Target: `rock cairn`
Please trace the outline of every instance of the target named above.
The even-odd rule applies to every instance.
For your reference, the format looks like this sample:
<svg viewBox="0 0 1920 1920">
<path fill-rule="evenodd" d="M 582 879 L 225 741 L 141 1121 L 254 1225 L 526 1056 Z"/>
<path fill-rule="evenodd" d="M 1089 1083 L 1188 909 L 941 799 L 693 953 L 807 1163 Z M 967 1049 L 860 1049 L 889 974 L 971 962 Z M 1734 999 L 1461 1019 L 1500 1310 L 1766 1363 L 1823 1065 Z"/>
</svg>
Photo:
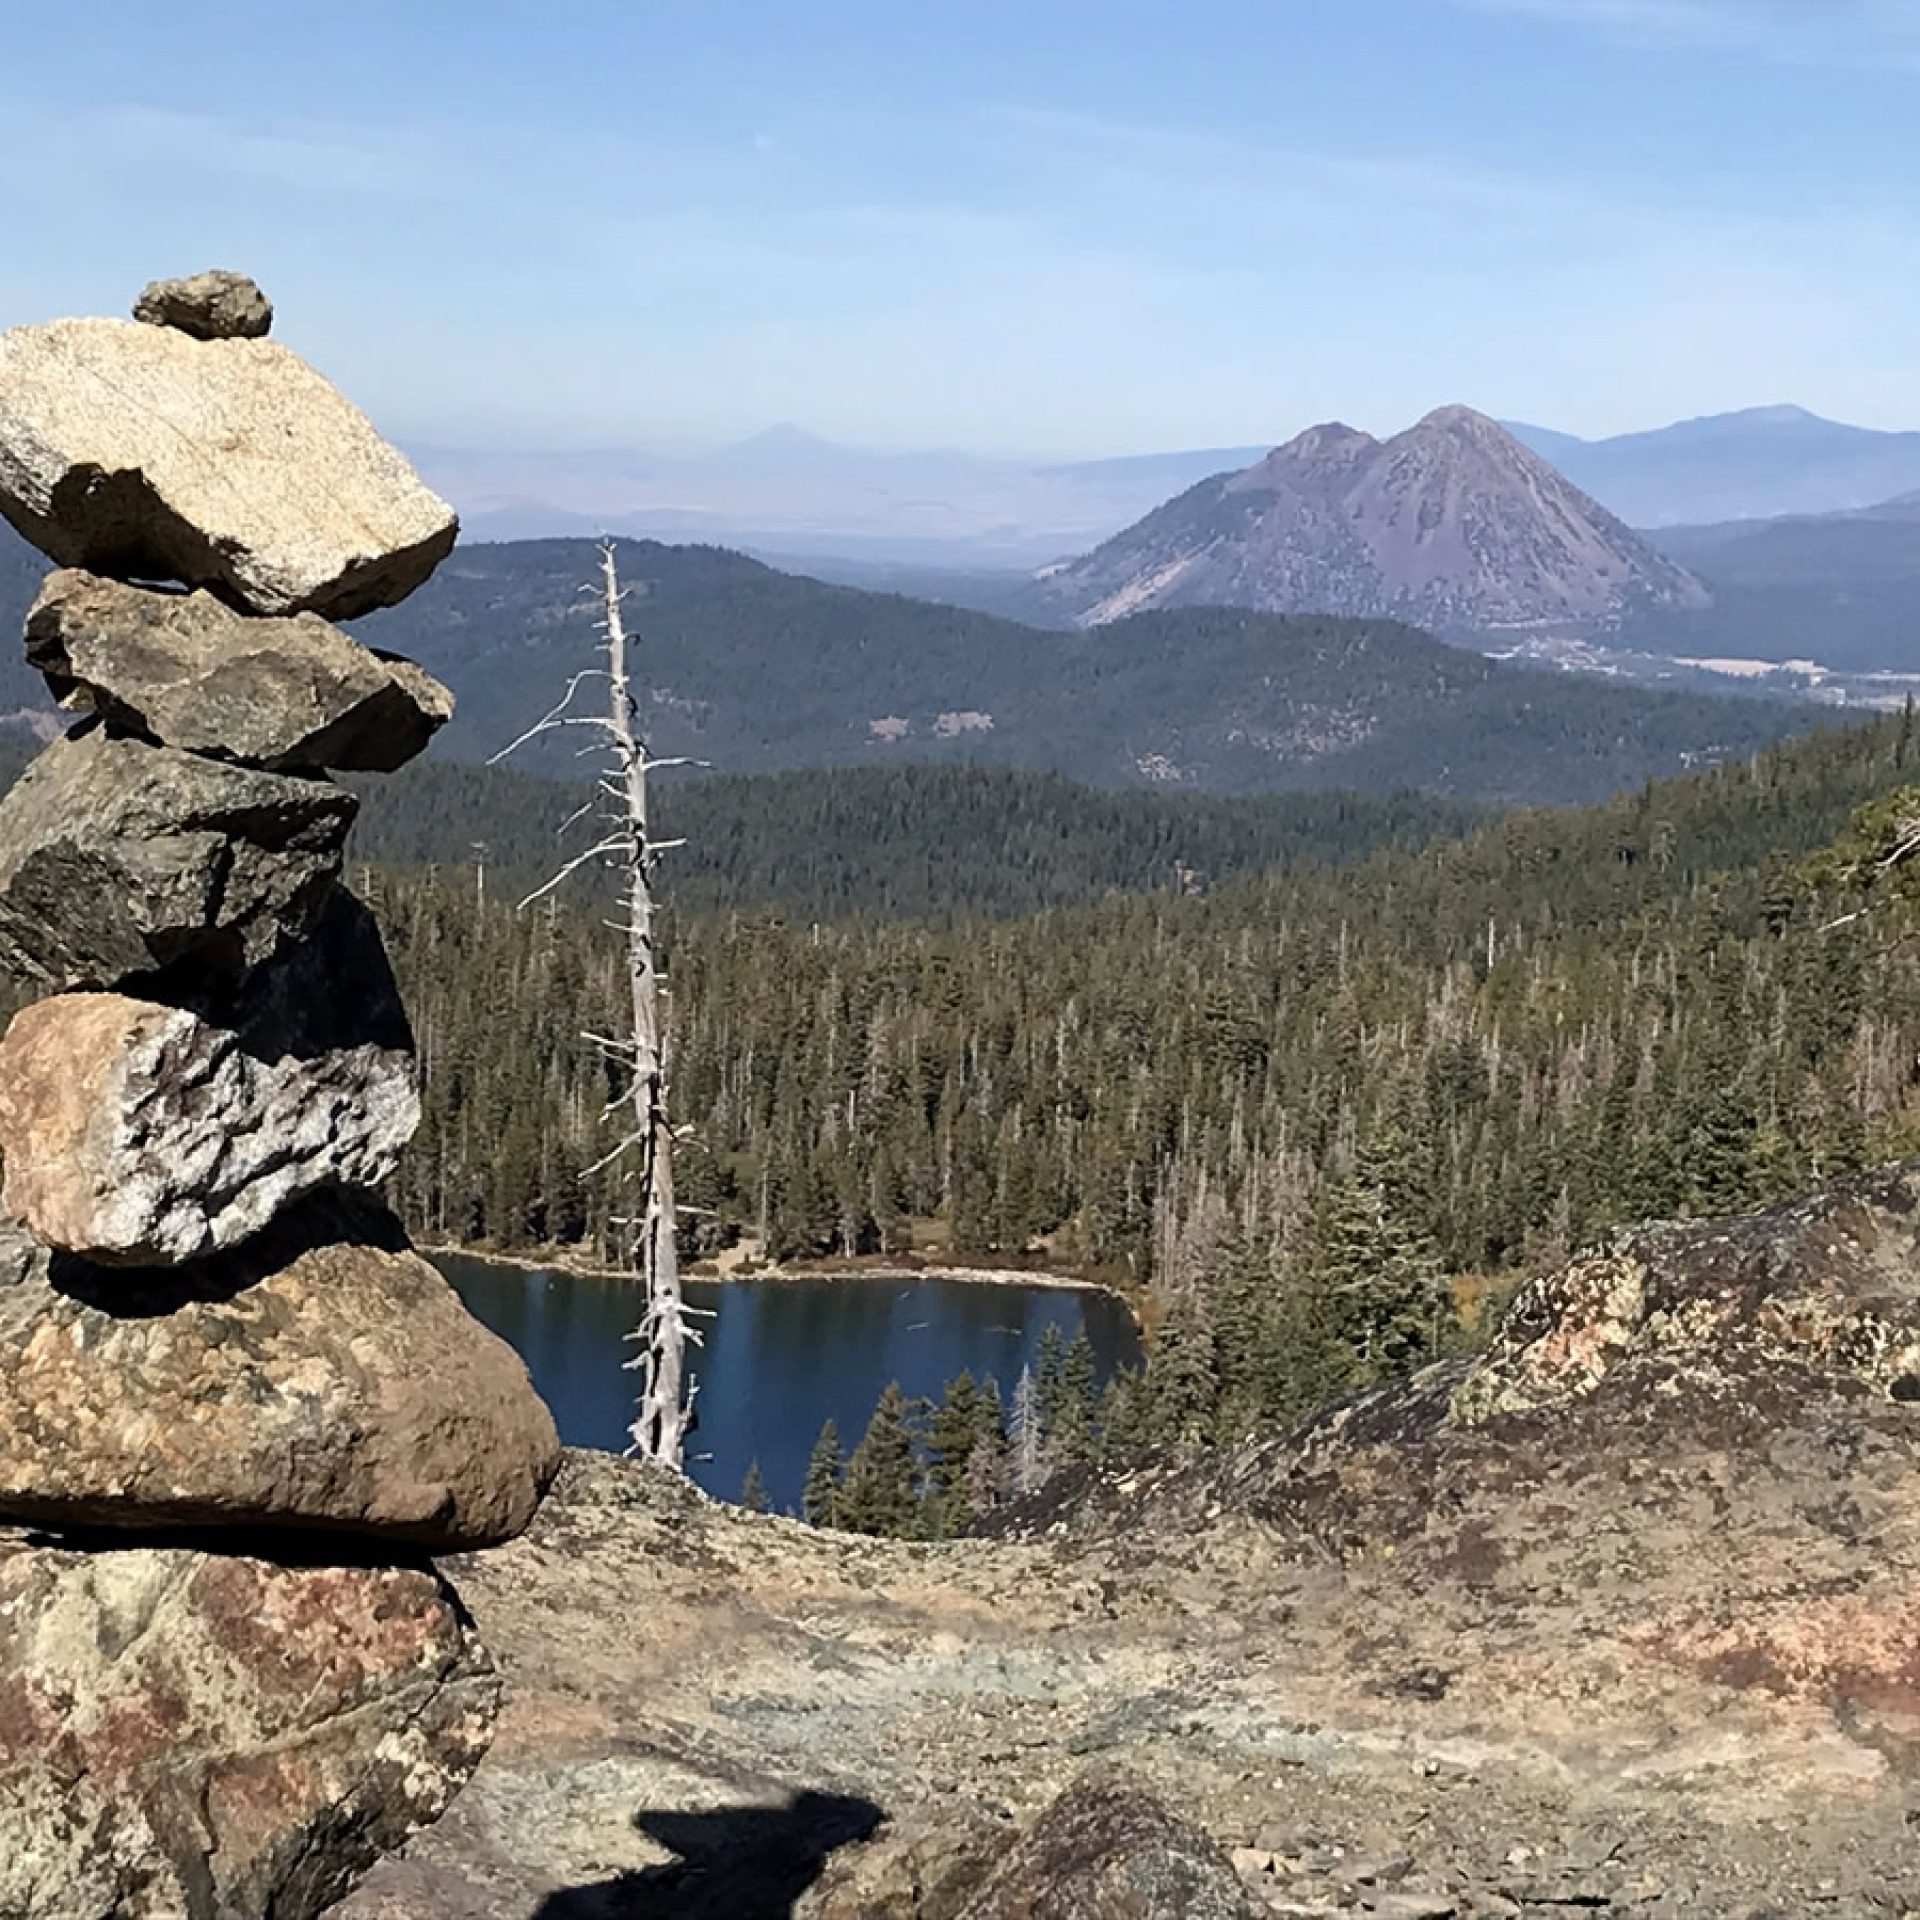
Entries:
<svg viewBox="0 0 1920 1920">
<path fill-rule="evenodd" d="M 441 1812 L 487 1748 L 498 1684 L 464 1614 L 426 1556 L 499 1544 L 527 1526 L 559 1462 L 555 1428 L 515 1355 L 474 1321 L 375 1196 L 419 1120 L 413 1041 L 377 929 L 338 878 L 356 800 L 328 772 L 397 768 L 450 716 L 451 695 L 415 665 L 374 652 L 329 623 L 399 601 L 426 579 L 457 534 L 453 514 L 328 382 L 267 335 L 272 309 L 250 280 L 215 273 L 148 287 L 129 321 L 65 320 L 0 333 L 0 513 L 56 562 L 27 620 L 27 653 L 74 722 L 0 804 L 0 962 L 34 993 L 0 1048 L 0 1916 L 310 1916 L 337 1898 L 377 1854 Z"/>
</svg>

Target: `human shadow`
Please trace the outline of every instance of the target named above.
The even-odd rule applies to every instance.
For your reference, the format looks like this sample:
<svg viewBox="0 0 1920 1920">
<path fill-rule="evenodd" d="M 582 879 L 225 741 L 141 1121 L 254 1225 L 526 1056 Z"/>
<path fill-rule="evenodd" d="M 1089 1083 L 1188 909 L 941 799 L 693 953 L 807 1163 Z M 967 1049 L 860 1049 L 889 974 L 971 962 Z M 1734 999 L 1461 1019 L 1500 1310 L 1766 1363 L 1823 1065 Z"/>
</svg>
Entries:
<svg viewBox="0 0 1920 1920">
<path fill-rule="evenodd" d="M 881 1807 L 860 1797 L 803 1790 L 781 1807 L 723 1807 L 704 1811 L 640 1810 L 632 1824 L 680 1858 L 591 1885 L 557 1890 L 542 1902 L 530 1920 L 790 1920 L 797 1899 L 817 1881 L 829 1856 L 838 1848 L 870 1836 L 885 1818 Z"/>
</svg>

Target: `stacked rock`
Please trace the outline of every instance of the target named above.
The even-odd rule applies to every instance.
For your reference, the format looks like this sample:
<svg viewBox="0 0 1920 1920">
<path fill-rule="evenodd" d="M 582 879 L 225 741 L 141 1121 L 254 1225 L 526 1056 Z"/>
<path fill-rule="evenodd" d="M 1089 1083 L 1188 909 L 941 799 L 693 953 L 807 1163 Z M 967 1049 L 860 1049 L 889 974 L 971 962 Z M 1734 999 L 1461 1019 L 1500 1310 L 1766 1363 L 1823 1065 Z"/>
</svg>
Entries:
<svg viewBox="0 0 1920 1920">
<path fill-rule="evenodd" d="M 221 273 L 149 287 L 130 321 L 67 320 L 0 333 L 0 513 L 57 563 L 27 618 L 26 651 L 75 721 L 0 803 L 0 962 L 36 992 L 0 1044 L 0 1915 L 311 1915 L 335 1899 L 376 1854 L 440 1812 L 486 1750 L 498 1686 L 455 1598 L 425 1556 L 498 1544 L 527 1526 L 559 1461 L 554 1425 L 516 1356 L 475 1322 L 374 1196 L 419 1120 L 412 1036 L 376 928 L 338 878 L 356 802 L 328 773 L 397 768 L 449 717 L 452 697 L 416 665 L 372 651 L 330 623 L 403 599 L 453 546 L 457 522 L 359 412 L 267 332 L 272 310 L 252 282 Z"/>
</svg>

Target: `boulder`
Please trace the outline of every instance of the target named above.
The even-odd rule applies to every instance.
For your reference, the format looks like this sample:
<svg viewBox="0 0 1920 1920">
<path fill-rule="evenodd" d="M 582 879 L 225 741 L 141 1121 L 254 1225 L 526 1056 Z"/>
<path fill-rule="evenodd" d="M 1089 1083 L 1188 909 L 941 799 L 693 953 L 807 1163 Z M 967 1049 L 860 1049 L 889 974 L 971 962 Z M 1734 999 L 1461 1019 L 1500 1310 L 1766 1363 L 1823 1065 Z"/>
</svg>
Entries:
<svg viewBox="0 0 1920 1920">
<path fill-rule="evenodd" d="M 188 276 L 150 282 L 133 305 L 133 318 L 145 324 L 174 328 L 202 340 L 264 337 L 270 330 L 274 311 L 270 302 L 256 282 L 243 274 L 215 269 Z"/>
<path fill-rule="evenodd" d="M 0 1533 L 0 1915 L 46 1920 L 308 1920 L 340 1897 L 377 1858 L 438 1817 L 486 1752 L 498 1712 L 498 1679 L 450 1590 L 427 1568 L 289 1565 L 174 1546 L 88 1551 Z"/>
<path fill-rule="evenodd" d="M 451 692 L 412 663 L 368 649 L 314 614 L 267 619 L 242 617 L 205 590 L 184 594 L 146 591 L 75 570 L 61 570 L 47 579 L 26 620 L 26 653 L 63 706 L 96 712 L 120 728 L 146 734 L 170 746 L 257 767 L 391 771 L 417 755 L 454 710 Z"/>
<path fill-rule="evenodd" d="M 131 977 L 184 963 L 231 974 L 254 965 L 309 928 L 339 867 L 342 843 L 359 805 L 353 796 L 324 780 L 242 768 L 113 733 L 95 724 L 50 744 L 0 802 L 0 965 L 47 991 L 112 987 Z"/>
<path fill-rule="evenodd" d="M 61 1528 L 157 1529 L 209 1526 L 332 1532 L 446 1552 L 493 1546 L 525 1529 L 560 1463 L 555 1424 L 514 1351 L 479 1323 L 383 1209 L 330 1196 L 297 1207 L 243 1249 L 165 1273 L 134 1274 L 51 1253 L 11 1222 L 0 1222 L 0 1517 Z"/>
<path fill-rule="evenodd" d="M 973 1897 L 960 1909 L 959 1920 L 1163 1920 L 1254 1920 L 1258 1912 L 1227 1858 L 1204 1831 L 1163 1804 L 1144 1783 L 1114 1769 L 1078 1780 L 1051 1804 L 1020 1839 L 1004 1851 Z"/>
<path fill-rule="evenodd" d="M 62 994 L 33 1003 L 17 1014 L 0 1043 L 0 1153 L 4 1153 L 4 1205 L 15 1218 L 49 1246 L 99 1261 L 141 1266 L 174 1266 L 240 1243 L 304 1193 L 323 1186 L 375 1187 L 389 1176 L 419 1121 L 419 1102 L 410 1031 L 372 916 L 345 892 L 335 891 L 310 939 L 258 971 L 230 1006 L 178 1004 L 119 993 Z"/>
<path fill-rule="evenodd" d="M 260 338 L 197 340 L 173 327 L 79 318 L 0 333 L 0 514 L 58 563 L 126 578 L 169 579 L 212 589 L 246 611 L 276 615 L 308 610 L 342 620 L 396 603 L 421 584 L 454 544 L 458 523 L 451 509 L 421 483 L 411 466 L 331 384 L 284 347 Z"/>
</svg>

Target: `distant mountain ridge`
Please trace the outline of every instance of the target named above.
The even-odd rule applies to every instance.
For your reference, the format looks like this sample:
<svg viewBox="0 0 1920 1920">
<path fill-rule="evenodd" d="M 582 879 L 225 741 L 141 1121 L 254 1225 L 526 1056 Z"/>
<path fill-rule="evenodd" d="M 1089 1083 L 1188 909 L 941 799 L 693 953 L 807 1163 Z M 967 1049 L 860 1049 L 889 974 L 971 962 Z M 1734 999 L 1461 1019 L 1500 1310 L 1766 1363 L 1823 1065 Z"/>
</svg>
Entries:
<svg viewBox="0 0 1920 1920">
<path fill-rule="evenodd" d="M 802 768 L 974 763 L 1056 772 L 1096 786 L 1224 794 L 1314 790 L 1410 791 L 1501 803 L 1579 801 L 1754 749 L 1813 723 L 1816 710 L 1761 701 L 1654 693 L 1506 666 L 1394 623 L 1197 608 L 1151 613 L 1093 630 L 1042 631 L 1001 617 L 807 580 L 718 548 L 622 542 L 644 716 L 657 749 L 734 775 Z M 435 751 L 479 759 L 519 734 L 593 656 L 595 629 L 581 591 L 597 560 L 588 541 L 462 545 L 415 596 L 356 625 L 365 640 L 419 660 L 455 690 L 460 707 Z M 17 628 L 44 566 L 9 533 L 0 538 L 0 631 Z M 44 687 L 16 649 L 0 649 L 0 709 L 48 709 Z M 526 770 L 578 774 L 568 750 Z"/>
<path fill-rule="evenodd" d="M 1709 597 L 1700 583 L 1489 418 L 1463 406 L 1446 406 L 1384 442 L 1338 422 L 1311 428 L 1244 470 L 1205 479 L 1080 559 L 1045 572 L 1044 588 L 1083 625 L 1098 625 L 1147 609 L 1207 605 L 1406 621 L 1444 632 L 1492 632 L 1614 623 L 1643 609 L 1703 606 Z"/>
<path fill-rule="evenodd" d="M 1652 528 L 1863 509 L 1920 488 L 1920 432 L 1868 429 L 1829 420 L 1798 406 L 1775 405 L 1706 416 L 1655 429 L 1591 441 L 1525 423 L 1505 422 L 1514 435 L 1632 525 Z"/>
</svg>

